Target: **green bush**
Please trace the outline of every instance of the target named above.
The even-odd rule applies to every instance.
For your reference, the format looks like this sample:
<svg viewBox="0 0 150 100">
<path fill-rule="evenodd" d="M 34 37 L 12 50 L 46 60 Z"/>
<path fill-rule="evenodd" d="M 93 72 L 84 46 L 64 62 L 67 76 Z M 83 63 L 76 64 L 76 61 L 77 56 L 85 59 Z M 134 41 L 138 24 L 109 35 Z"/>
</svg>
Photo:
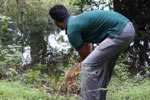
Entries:
<svg viewBox="0 0 150 100">
<path fill-rule="evenodd" d="M 118 77 L 123 80 L 127 79 L 129 75 L 127 67 L 128 66 L 122 63 L 118 63 L 115 67 L 114 69 L 115 71 L 115 75 Z"/>
<path fill-rule="evenodd" d="M 13 76 L 17 74 L 18 74 L 17 70 L 20 65 L 19 60 L 20 62 L 21 55 L 22 55 L 20 51 L 17 50 L 21 47 L 14 45 L 10 46 L 6 46 L 0 45 L 0 74 L 2 74 L 2 77 Z"/>
<path fill-rule="evenodd" d="M 118 59 L 114 69 L 114 75 L 118 77 L 122 80 L 124 80 L 128 79 L 129 75 L 128 70 L 128 66 L 125 62 L 127 61 L 128 55 L 127 54 L 123 54 L 119 56 L 119 59 Z"/>
<path fill-rule="evenodd" d="M 4 16 L 0 16 L 0 78 L 8 78 L 8 77 L 16 75 L 17 73 L 16 68 L 17 70 L 17 68 L 20 64 L 20 62 L 19 62 L 22 55 L 22 53 L 20 51 L 21 46 L 15 44 L 14 40 L 17 38 L 15 34 L 15 32 L 17 32 L 13 27 L 15 26 L 10 24 L 14 22 L 12 22 L 10 17 Z"/>
<path fill-rule="evenodd" d="M 39 77 L 39 71 L 35 71 L 31 69 L 27 71 L 24 78 L 25 78 L 25 83 L 29 84 L 33 84 L 35 81 L 36 83 L 36 81 Z"/>
</svg>

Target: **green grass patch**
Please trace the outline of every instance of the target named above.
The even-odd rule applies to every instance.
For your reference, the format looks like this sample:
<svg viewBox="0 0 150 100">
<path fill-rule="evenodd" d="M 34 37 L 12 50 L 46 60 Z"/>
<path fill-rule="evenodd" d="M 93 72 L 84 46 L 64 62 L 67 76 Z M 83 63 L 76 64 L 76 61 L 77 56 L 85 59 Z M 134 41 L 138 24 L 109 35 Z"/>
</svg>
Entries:
<svg viewBox="0 0 150 100">
<path fill-rule="evenodd" d="M 114 76 L 109 86 L 109 92 L 108 90 L 107 100 L 150 100 L 150 81 L 148 80 L 144 80 L 140 82 L 136 82 L 138 81 L 132 79 L 124 80 L 120 80 L 115 77 L 114 79 Z"/>
<path fill-rule="evenodd" d="M 119 78 L 115 76 L 114 78 L 114 75 L 108 87 L 108 91 L 107 100 L 150 100 L 150 80 L 145 80 L 139 81 L 133 78 L 128 79 L 124 80 L 120 80 Z M 31 86 L 26 84 L 26 85 L 18 81 L 19 82 L 13 82 L 1 80 L 0 83 L 0 100 L 54 100 L 55 94 L 56 91 L 51 90 L 51 91 L 53 94 L 54 95 L 43 92 L 41 89 L 39 89 L 31 88 Z M 79 100 L 80 97 L 74 94 L 71 94 L 70 99 L 71 100 Z M 62 94 L 64 95 L 60 95 L 58 100 L 65 100 L 66 98 L 66 94 L 65 96 L 63 92 Z"/>
<path fill-rule="evenodd" d="M 0 100 L 52 100 L 51 97 L 47 94 L 45 94 L 42 92 L 33 88 L 30 88 L 26 86 L 21 85 L 19 82 L 11 82 L 9 83 L 5 81 L 0 81 Z"/>
</svg>

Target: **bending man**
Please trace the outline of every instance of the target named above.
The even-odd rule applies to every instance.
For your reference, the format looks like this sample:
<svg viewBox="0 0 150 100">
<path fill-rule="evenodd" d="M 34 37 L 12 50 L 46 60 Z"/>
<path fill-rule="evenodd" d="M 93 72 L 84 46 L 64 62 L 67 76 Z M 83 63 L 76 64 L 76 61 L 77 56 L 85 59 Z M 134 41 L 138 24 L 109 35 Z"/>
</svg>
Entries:
<svg viewBox="0 0 150 100">
<path fill-rule="evenodd" d="M 131 22 L 124 16 L 118 13 L 113 11 L 97 10 L 90 11 L 76 15 L 70 15 L 67 10 L 63 5 L 55 5 L 50 9 L 49 13 L 52 18 L 54 22 L 59 28 L 64 29 L 66 30 L 66 34 L 68 37 L 69 41 L 73 47 L 77 50 L 80 56 L 83 60 L 81 70 L 81 96 L 82 100 L 106 100 L 106 91 L 101 88 L 107 88 L 107 84 L 108 85 L 111 78 L 113 69 L 115 65 L 117 58 L 120 53 L 126 49 L 133 40 L 135 36 L 135 31 L 133 26 Z M 92 49 L 91 44 L 95 43 L 99 45 L 93 50 Z"/>
</svg>

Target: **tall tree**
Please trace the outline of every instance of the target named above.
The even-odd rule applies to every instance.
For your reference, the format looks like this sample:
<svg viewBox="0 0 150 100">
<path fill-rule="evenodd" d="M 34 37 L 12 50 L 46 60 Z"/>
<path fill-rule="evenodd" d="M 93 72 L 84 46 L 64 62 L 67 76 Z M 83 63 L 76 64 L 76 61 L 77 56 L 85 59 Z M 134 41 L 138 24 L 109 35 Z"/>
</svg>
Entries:
<svg viewBox="0 0 150 100">
<path fill-rule="evenodd" d="M 130 19 L 133 23 L 136 29 L 136 37 L 133 43 L 129 49 L 128 48 L 129 58 L 130 59 L 128 62 L 129 66 L 129 71 L 134 74 L 140 73 L 144 74 L 147 70 L 150 71 L 150 11 L 149 13 L 150 5 L 150 1 L 148 0 L 74 0 L 74 2 L 72 2 L 75 7 L 77 6 L 79 13 L 89 10 L 98 9 L 102 9 L 109 8 L 110 10 L 114 10 L 121 13 Z"/>
<path fill-rule="evenodd" d="M 134 23 L 136 30 L 136 37 L 132 46 L 132 47 L 129 52 L 131 61 L 133 63 L 130 63 L 130 71 L 135 74 L 139 73 L 142 74 L 144 74 L 148 69 L 150 72 L 150 10 L 149 12 L 150 6 L 150 1 L 148 0 L 115 0 L 113 1 L 114 6 L 114 10 L 121 13 L 126 16 Z"/>
<path fill-rule="evenodd" d="M 110 0 L 111 1 L 107 0 L 72 0 L 74 1 L 70 3 L 73 5 L 74 5 L 74 7 L 78 8 L 76 10 L 80 13 L 84 12 L 85 11 L 97 9 L 105 10 L 103 9 L 108 8 L 111 10 L 112 8 L 113 10 L 112 1 Z"/>
<path fill-rule="evenodd" d="M 41 67 L 47 72 L 51 72 L 55 70 L 56 71 L 62 68 L 56 67 L 53 66 L 58 66 L 58 64 L 63 64 L 61 65 L 66 66 L 68 62 L 69 59 L 72 59 L 72 55 L 69 53 L 73 51 L 72 50 L 68 51 L 68 53 L 67 54 L 63 54 L 63 52 L 58 52 L 58 49 L 55 49 L 51 47 L 48 44 L 48 38 L 50 34 L 60 33 L 59 32 L 60 30 L 54 25 L 48 14 L 50 7 L 56 4 L 64 4 L 69 10 L 69 11 L 73 12 L 74 9 L 73 9 L 72 5 L 69 4 L 70 0 L 1 0 L 0 3 L 1 5 L 2 3 L 2 8 L 0 8 L 0 12 L 1 11 L 3 15 L 9 16 L 13 21 L 16 26 L 17 30 L 18 31 L 14 33 L 18 35 L 19 35 L 17 39 L 15 36 L 15 40 L 17 44 L 18 45 L 22 45 L 22 53 L 24 53 L 24 47 L 29 46 L 31 47 L 31 51 L 32 63 L 33 65 L 37 63 L 46 63 L 48 67 Z M 10 40 L 10 43 L 15 43 L 9 39 L 6 40 Z M 10 36 L 10 34 L 7 35 Z"/>
<path fill-rule="evenodd" d="M 17 39 L 17 42 L 21 44 L 23 48 L 22 47 L 22 50 L 24 53 L 23 49 L 26 46 L 30 46 L 31 48 L 32 63 L 40 62 L 43 58 L 47 51 L 47 40 L 46 40 L 49 34 L 53 32 L 55 29 L 55 27 L 50 23 L 52 23 L 50 19 L 49 18 L 48 11 L 50 7 L 54 2 L 45 2 L 48 0 L 43 1 L 43 0 L 34 1 L 30 0 L 9 0 L 2 0 L 1 3 L 3 8 L 1 9 L 3 15 L 6 15 L 12 18 L 12 19 L 15 23 L 21 38 Z"/>
</svg>

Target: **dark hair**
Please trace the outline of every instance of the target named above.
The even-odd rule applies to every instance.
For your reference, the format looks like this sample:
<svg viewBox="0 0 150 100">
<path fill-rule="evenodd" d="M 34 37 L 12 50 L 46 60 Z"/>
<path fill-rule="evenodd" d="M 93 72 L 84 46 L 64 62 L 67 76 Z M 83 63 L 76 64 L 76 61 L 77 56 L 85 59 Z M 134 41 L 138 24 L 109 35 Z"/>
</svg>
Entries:
<svg viewBox="0 0 150 100">
<path fill-rule="evenodd" d="M 50 15 L 52 19 L 59 21 L 63 21 L 65 18 L 69 16 L 69 14 L 65 6 L 61 5 L 56 5 L 54 6 L 50 9 L 49 14 Z"/>
</svg>

